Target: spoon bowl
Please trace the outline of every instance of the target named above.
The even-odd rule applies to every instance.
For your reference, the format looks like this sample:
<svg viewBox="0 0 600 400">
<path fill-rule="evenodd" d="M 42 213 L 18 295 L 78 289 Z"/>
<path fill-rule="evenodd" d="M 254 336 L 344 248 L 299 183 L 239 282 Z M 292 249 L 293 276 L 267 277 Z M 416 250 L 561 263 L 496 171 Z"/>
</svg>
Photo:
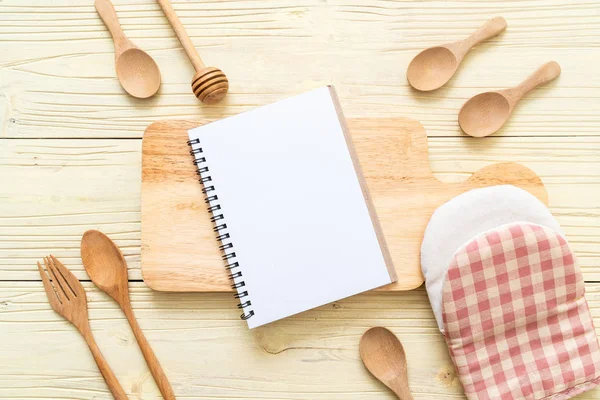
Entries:
<svg viewBox="0 0 600 400">
<path fill-rule="evenodd" d="M 119 303 L 124 300 L 123 295 L 127 296 L 126 301 L 129 302 L 128 293 L 128 277 L 126 261 L 117 246 L 104 234 L 96 230 L 89 230 L 84 233 L 81 243 L 81 258 L 87 273 L 94 284 L 109 295 Z"/>
<path fill-rule="evenodd" d="M 115 49 L 115 64 L 117 77 L 121 85 L 127 93 L 134 97 L 143 99 L 153 96 L 159 89 L 161 82 L 161 77 L 159 69 L 154 60 L 146 53 L 134 45 L 127 37 L 120 26 L 116 12 L 110 0 L 95 0 L 95 8 L 112 35 Z"/>
<path fill-rule="evenodd" d="M 510 115 L 510 105 L 507 99 L 501 94 L 497 92 L 485 92 L 475 96 L 465 103 L 461 109 L 458 118 L 461 129 L 470 135 L 476 137 L 482 137 L 487 136 L 495 132 L 501 128 L 507 120 Z"/>
<path fill-rule="evenodd" d="M 495 17 L 487 22 L 476 31 L 464 40 L 439 46 L 429 48 L 419 53 L 411 62 L 407 70 L 407 79 L 410 85 L 416 89 L 422 91 L 431 91 L 439 88 L 448 82 L 455 73 L 467 53 L 473 46 L 498 34 L 506 28 L 507 24 L 505 19 L 501 17 Z"/>
<path fill-rule="evenodd" d="M 407 70 L 407 78 L 411 86 L 420 91 L 429 91 L 437 89 L 449 81 L 454 74 L 458 66 L 457 58 L 453 52 L 446 47 L 439 46 L 427 49 L 418 54 L 411 62 Z"/>
<path fill-rule="evenodd" d="M 401 400 L 413 400 L 408 384 L 406 356 L 404 349 L 401 343 L 393 333 L 387 329 L 382 327 L 374 327 L 365 332 L 362 337 L 359 344 L 359 349 L 361 358 L 365 366 L 369 372 L 383 383 L 395 393 Z"/>
<path fill-rule="evenodd" d="M 494 133 L 500 129 L 508 119 L 516 106 L 524 95 L 533 89 L 554 79 L 560 75 L 561 71 L 560 65 L 553 61 L 543 65 L 520 84 L 512 88 L 498 91 L 488 92 L 482 93 L 475 96 L 466 102 L 461 109 L 458 116 L 458 121 L 461 128 L 466 134 L 475 137 L 482 137 L 490 135 Z"/>
<path fill-rule="evenodd" d="M 161 77 L 159 68 L 155 61 L 145 52 L 138 48 L 130 48 L 120 54 L 116 60 L 116 71 L 118 79 L 122 86 L 128 93 L 134 97 L 143 99 L 153 96 L 159 89 L 161 82 Z"/>
</svg>

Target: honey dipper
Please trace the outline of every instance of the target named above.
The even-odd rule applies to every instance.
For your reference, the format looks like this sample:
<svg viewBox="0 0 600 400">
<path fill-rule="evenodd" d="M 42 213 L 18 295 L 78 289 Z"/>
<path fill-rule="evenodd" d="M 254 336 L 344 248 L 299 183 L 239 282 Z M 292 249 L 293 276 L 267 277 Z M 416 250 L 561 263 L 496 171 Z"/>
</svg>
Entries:
<svg viewBox="0 0 600 400">
<path fill-rule="evenodd" d="M 196 71 L 191 84 L 194 95 L 201 101 L 208 104 L 212 104 L 217 102 L 224 98 L 228 91 L 229 86 L 227 77 L 220 69 L 213 67 L 206 67 L 203 62 L 175 12 L 169 0 L 157 0 L 192 64 Z"/>
</svg>

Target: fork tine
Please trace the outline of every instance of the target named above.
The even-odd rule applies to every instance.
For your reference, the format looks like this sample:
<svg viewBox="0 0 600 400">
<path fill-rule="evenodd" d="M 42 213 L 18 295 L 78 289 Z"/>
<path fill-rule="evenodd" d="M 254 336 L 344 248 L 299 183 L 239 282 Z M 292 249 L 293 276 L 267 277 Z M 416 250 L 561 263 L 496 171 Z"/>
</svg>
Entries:
<svg viewBox="0 0 600 400">
<path fill-rule="evenodd" d="M 42 279 L 43 285 L 47 295 L 49 302 L 53 309 L 57 311 L 57 307 L 62 303 L 51 283 L 49 279 L 47 274 L 41 266 L 38 260 L 37 264 L 40 275 Z M 58 305 L 57 303 L 58 300 Z"/>
<path fill-rule="evenodd" d="M 73 295 L 77 297 L 81 295 L 84 291 L 83 287 L 80 282 L 67 267 L 64 266 L 57 258 L 52 255 L 49 255 L 52 261 L 54 266 L 58 269 L 59 274 L 66 280 L 68 287 Z"/>
<path fill-rule="evenodd" d="M 55 290 L 62 304 L 63 303 L 68 302 L 69 298 L 64 289 L 64 285 L 65 287 L 67 283 L 61 284 L 62 283 L 57 276 L 57 271 L 54 270 L 53 265 L 51 261 L 48 257 L 44 257 L 44 262 L 48 271 L 49 271 L 52 282 Z"/>
</svg>

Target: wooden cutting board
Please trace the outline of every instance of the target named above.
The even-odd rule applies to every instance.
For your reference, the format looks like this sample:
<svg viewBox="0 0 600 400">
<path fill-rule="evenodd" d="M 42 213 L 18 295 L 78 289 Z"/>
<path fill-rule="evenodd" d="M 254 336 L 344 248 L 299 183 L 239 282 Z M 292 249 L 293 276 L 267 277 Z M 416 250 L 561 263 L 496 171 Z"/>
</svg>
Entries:
<svg viewBox="0 0 600 400">
<path fill-rule="evenodd" d="M 399 281 L 378 290 L 410 290 L 424 283 L 420 268 L 420 245 L 425 228 L 434 210 L 440 205 L 459 194 L 474 188 L 502 184 L 512 184 L 527 190 L 547 204 L 547 193 L 539 177 L 530 169 L 515 163 L 494 164 L 477 171 L 463 183 L 443 183 L 433 176 L 429 166 L 427 139 L 424 129 L 419 122 L 404 118 L 364 119 L 348 119 L 348 125 L 397 273 Z M 144 134 L 142 153 L 142 225 L 141 261 L 144 281 L 152 289 L 163 291 L 213 292 L 231 290 L 203 198 L 187 143 L 187 130 L 211 121 L 159 121 L 149 126 Z"/>
</svg>

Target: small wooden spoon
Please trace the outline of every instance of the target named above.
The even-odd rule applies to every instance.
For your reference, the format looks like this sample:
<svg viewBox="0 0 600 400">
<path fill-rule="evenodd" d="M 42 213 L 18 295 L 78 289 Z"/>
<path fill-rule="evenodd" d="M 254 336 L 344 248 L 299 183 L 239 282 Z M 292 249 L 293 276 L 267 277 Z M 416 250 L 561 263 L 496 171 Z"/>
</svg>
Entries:
<svg viewBox="0 0 600 400">
<path fill-rule="evenodd" d="M 114 8 L 110 0 L 95 0 L 95 8 L 109 30 L 113 38 L 115 50 L 115 55 L 116 73 L 120 83 L 127 93 L 136 98 L 147 98 L 153 96 L 159 89 L 161 82 L 160 70 L 154 60 L 146 53 L 142 50 L 138 48 L 127 38 L 120 25 Z"/>
<path fill-rule="evenodd" d="M 175 399 L 174 393 L 165 374 L 148 342 L 142 332 L 134 316 L 129 298 L 127 265 L 125 259 L 117 246 L 104 234 L 95 230 L 88 230 L 83 236 L 81 243 L 81 256 L 86 271 L 93 283 L 115 300 L 124 312 L 151 372 L 164 399 L 169 400 Z"/>
<path fill-rule="evenodd" d="M 420 91 L 431 91 L 439 88 L 449 81 L 468 52 L 473 46 L 498 34 L 506 28 L 507 24 L 504 18 L 500 17 L 495 17 L 486 23 L 470 36 L 464 40 L 427 49 L 418 54 L 410 63 L 407 72 L 407 79 L 411 86 Z"/>
<path fill-rule="evenodd" d="M 364 364 L 370 373 L 392 390 L 401 400 L 413 400 L 408 383 L 406 356 L 402 344 L 394 334 L 386 328 L 380 327 L 374 327 L 365 332 L 360 341 L 359 347 L 360 355 Z"/>
<path fill-rule="evenodd" d="M 482 93 L 473 97 L 464 104 L 461 109 L 458 116 L 458 121 L 461 128 L 464 132 L 471 136 L 480 137 L 491 135 L 500 129 L 508 119 L 515 107 L 524 95 L 536 87 L 551 81 L 560 75 L 561 69 L 558 63 L 553 61 L 543 65 L 519 85 L 509 89 Z"/>
</svg>

